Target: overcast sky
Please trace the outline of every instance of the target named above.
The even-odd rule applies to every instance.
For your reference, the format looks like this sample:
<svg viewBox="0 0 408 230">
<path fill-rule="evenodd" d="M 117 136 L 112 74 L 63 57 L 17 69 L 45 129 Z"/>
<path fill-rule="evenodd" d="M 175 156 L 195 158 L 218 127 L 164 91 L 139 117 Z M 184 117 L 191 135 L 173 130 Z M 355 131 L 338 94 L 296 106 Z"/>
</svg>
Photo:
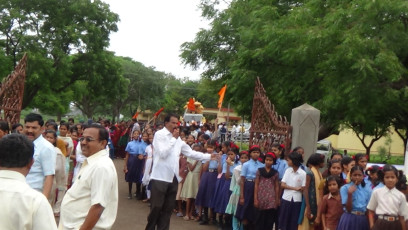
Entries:
<svg viewBox="0 0 408 230">
<path fill-rule="evenodd" d="M 120 23 L 118 23 L 119 31 L 111 34 L 111 38 L 109 50 L 113 51 L 119 56 L 127 56 L 142 63 L 146 66 L 155 66 L 157 70 L 174 74 L 178 78 L 188 77 L 197 80 L 202 70 L 194 71 L 189 67 L 184 68 L 179 58 L 180 52 L 180 45 L 185 42 L 192 41 L 199 29 L 208 27 L 208 22 L 200 17 L 200 11 L 197 7 L 199 0 L 175 0 L 171 1 L 167 0 L 102 0 L 110 5 L 110 10 L 120 15 Z"/>
</svg>

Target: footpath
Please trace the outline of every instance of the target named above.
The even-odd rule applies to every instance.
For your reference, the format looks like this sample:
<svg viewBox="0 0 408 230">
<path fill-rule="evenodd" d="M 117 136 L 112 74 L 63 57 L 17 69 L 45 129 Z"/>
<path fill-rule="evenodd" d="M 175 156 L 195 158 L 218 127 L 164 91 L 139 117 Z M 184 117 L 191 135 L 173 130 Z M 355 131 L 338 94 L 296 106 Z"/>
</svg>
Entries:
<svg viewBox="0 0 408 230">
<path fill-rule="evenodd" d="M 150 210 L 147 203 L 134 199 L 127 199 L 128 191 L 128 184 L 125 182 L 123 170 L 124 159 L 115 159 L 114 162 L 117 171 L 118 177 L 119 195 L 119 199 L 118 212 L 116 220 L 113 226 L 112 230 L 144 230 L 147 223 L 147 217 Z M 171 218 L 170 226 L 170 230 L 215 230 L 216 226 L 211 225 L 207 225 L 201 226 L 195 220 L 186 221 L 181 217 L 177 217 L 174 213 Z"/>
</svg>

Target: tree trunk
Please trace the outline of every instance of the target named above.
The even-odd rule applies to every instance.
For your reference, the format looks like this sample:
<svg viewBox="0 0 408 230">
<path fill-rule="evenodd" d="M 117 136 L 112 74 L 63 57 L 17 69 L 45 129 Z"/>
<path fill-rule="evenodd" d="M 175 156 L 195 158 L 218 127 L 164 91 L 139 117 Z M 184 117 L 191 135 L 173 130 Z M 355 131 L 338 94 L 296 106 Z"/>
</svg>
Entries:
<svg viewBox="0 0 408 230">
<path fill-rule="evenodd" d="M 408 136 L 406 132 L 405 135 L 396 128 L 394 128 L 399 137 L 402 139 L 404 147 L 404 159 L 406 156 L 406 149 L 407 151 L 406 147 L 407 149 Z"/>
<path fill-rule="evenodd" d="M 373 144 L 371 144 L 367 146 L 363 144 L 365 149 L 366 149 L 365 155 L 366 154 L 369 161 L 370 158 L 370 153 L 372 145 Z M 357 162 L 356 163 L 357 165 Z"/>
<path fill-rule="evenodd" d="M 112 110 L 112 115 L 111 113 L 112 117 L 111 124 L 114 125 L 115 123 L 116 116 L 114 110 Z"/>
<path fill-rule="evenodd" d="M 57 112 L 57 121 L 60 122 L 61 120 L 62 115 L 61 112 Z"/>
</svg>

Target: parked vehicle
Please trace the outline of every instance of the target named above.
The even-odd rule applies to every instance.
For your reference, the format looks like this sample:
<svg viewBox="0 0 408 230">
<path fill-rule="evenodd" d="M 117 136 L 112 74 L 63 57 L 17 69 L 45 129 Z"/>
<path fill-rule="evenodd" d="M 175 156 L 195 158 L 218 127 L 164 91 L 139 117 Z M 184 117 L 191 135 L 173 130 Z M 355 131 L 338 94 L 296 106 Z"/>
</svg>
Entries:
<svg viewBox="0 0 408 230">
<path fill-rule="evenodd" d="M 333 151 L 332 144 L 331 146 L 331 141 L 327 140 L 328 139 L 324 139 L 317 142 L 317 148 L 316 153 L 322 154 L 325 155 L 326 159 L 329 159 Z"/>
<path fill-rule="evenodd" d="M 232 137 L 233 141 L 239 141 L 248 142 L 249 140 L 250 135 L 249 130 L 251 126 L 251 124 L 249 123 L 244 123 L 239 125 L 234 129 L 236 130 L 232 130 Z"/>
</svg>

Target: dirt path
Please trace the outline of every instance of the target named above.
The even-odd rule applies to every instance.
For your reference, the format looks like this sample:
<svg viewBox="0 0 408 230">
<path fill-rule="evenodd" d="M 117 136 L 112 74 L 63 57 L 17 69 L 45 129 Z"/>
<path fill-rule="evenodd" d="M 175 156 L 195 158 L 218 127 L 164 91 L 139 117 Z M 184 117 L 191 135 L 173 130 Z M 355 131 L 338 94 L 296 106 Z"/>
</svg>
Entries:
<svg viewBox="0 0 408 230">
<path fill-rule="evenodd" d="M 142 202 L 135 199 L 127 200 L 128 186 L 124 179 L 124 174 L 122 170 L 124 162 L 122 159 L 115 159 L 114 163 L 116 167 L 118 175 L 119 193 L 119 204 L 117 217 L 114 225 L 113 226 L 112 230 L 140 230 L 145 229 L 147 222 L 147 216 L 149 212 L 149 208 L 147 204 Z M 190 229 L 199 230 L 213 230 L 217 228 L 214 226 L 202 226 L 197 223 L 199 222 L 191 221 L 186 221 L 180 217 L 176 217 L 176 215 L 172 215 L 170 226 L 170 230 L 192 230 Z"/>
</svg>

